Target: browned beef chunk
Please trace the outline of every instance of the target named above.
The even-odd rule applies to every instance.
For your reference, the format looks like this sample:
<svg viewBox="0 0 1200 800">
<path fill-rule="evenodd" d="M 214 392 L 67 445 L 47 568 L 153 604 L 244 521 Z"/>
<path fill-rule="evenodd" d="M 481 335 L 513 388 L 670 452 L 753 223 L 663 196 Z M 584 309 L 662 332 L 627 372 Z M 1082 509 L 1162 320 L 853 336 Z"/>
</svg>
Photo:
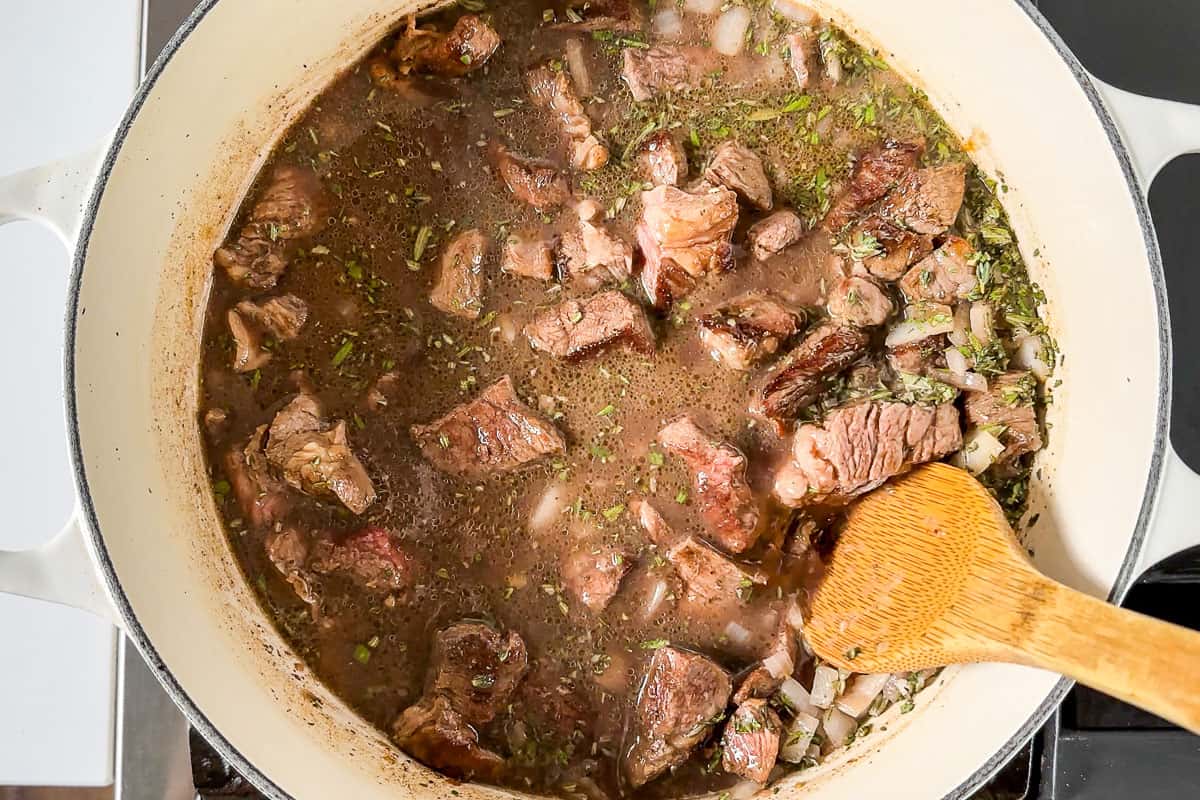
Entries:
<svg viewBox="0 0 1200 800">
<path fill-rule="evenodd" d="M 934 252 L 914 265 L 900 280 L 899 285 L 909 302 L 926 301 L 949 303 L 966 298 L 977 287 L 977 279 L 974 267 L 970 261 L 973 250 L 967 241 L 959 237 L 952 236 Z"/>
<path fill-rule="evenodd" d="M 696 538 L 689 536 L 668 550 L 665 556 L 685 583 L 687 600 L 697 606 L 723 613 L 730 606 L 749 598 L 754 586 L 766 582 L 762 576 L 743 567 Z"/>
<path fill-rule="evenodd" d="M 545 658 L 536 663 L 531 672 L 522 683 L 518 693 L 518 702 L 523 711 L 520 722 L 532 729 L 536 741 L 541 744 L 579 743 L 591 738 L 596 716 L 589 700 L 579 689 L 573 679 L 564 673 L 562 664 Z"/>
<path fill-rule="evenodd" d="M 630 244 L 601 225 L 586 219 L 581 219 L 576 230 L 567 231 L 561 237 L 556 254 L 556 260 L 563 277 L 579 281 L 585 285 L 594 288 L 613 283 L 621 284 L 632 276 L 633 249 Z"/>
<path fill-rule="evenodd" d="M 559 358 L 576 358 L 613 344 L 620 343 L 640 352 L 647 353 L 654 351 L 655 342 L 654 335 L 642 307 L 620 292 L 613 290 L 594 295 L 584 301 L 568 300 L 538 313 L 524 328 L 524 333 L 533 348 Z"/>
<path fill-rule="evenodd" d="M 331 426 L 323 420 L 319 404 L 311 395 L 301 393 L 277 414 L 270 427 L 266 452 L 268 460 L 281 471 L 287 483 L 308 494 L 335 497 L 356 514 L 362 514 L 375 499 L 375 489 L 364 467 L 349 447 L 345 420 L 338 420 Z"/>
<path fill-rule="evenodd" d="M 669 186 L 660 186 L 642 193 L 643 211 L 637 230 L 637 238 L 645 259 L 642 275 L 642 285 L 652 304 L 660 308 L 669 306 L 672 300 L 682 295 L 695 281 L 711 271 L 724 271 L 733 264 L 732 233 L 737 221 L 738 210 L 735 192 L 720 187 L 691 193 Z"/>
<path fill-rule="evenodd" d="M 257 289 L 272 288 L 287 267 L 292 243 L 317 234 L 326 223 L 328 209 L 320 182 L 315 173 L 304 167 L 282 165 L 275 168 L 259 195 L 236 241 L 217 250 L 213 258 L 215 264 L 225 270 L 232 281 Z"/>
<path fill-rule="evenodd" d="M 304 301 L 293 295 L 288 294 L 269 298 L 259 303 L 249 300 L 241 301 L 227 313 L 227 321 L 236 346 L 233 368 L 239 372 L 248 372 L 260 368 L 270 361 L 272 353 L 264 345 L 262 338 L 265 333 L 278 341 L 286 341 L 296 338 L 307 320 L 308 308 Z"/>
<path fill-rule="evenodd" d="M 609 149 L 593 134 L 592 124 L 576 92 L 569 75 L 559 63 L 556 70 L 548 64 L 542 64 L 528 71 L 525 76 L 528 92 L 534 105 L 552 111 L 563 134 L 570 141 L 571 163 L 575 169 L 590 171 L 602 168 L 609 160 Z"/>
<path fill-rule="evenodd" d="M 791 419 L 816 400 L 827 386 L 828 380 L 843 371 L 866 354 L 869 344 L 869 336 L 861 329 L 827 323 L 813 331 L 777 366 L 765 377 L 755 411 L 775 420 Z"/>
<path fill-rule="evenodd" d="M 251 372 L 264 366 L 271 360 L 272 353 L 263 346 L 262 337 L 256 326 L 251 325 L 236 308 L 228 310 L 226 317 L 231 336 L 235 345 L 235 352 L 232 366 L 235 371 L 240 373 Z"/>
<path fill-rule="evenodd" d="M 890 281 L 900 278 L 910 265 L 929 254 L 933 249 L 932 237 L 910 231 L 877 214 L 871 214 L 853 226 L 847 238 L 851 246 L 867 252 L 862 260 L 863 266 L 875 277 Z"/>
<path fill-rule="evenodd" d="M 888 139 L 880 146 L 860 156 L 849 181 L 831 207 L 822 224 L 829 231 L 839 231 L 861 212 L 884 197 L 907 174 L 912 171 L 924 149 L 924 141 L 910 142 L 900 142 Z"/>
<path fill-rule="evenodd" d="M 299 599 L 311 605 L 316 605 L 320 599 L 312 585 L 307 568 L 307 561 L 310 549 L 307 536 L 297 528 L 289 526 L 270 531 L 265 538 L 264 545 L 269 560 L 293 588 Z"/>
<path fill-rule="evenodd" d="M 589 609 L 596 613 L 603 612 L 619 589 L 622 579 L 632 566 L 632 557 L 622 549 L 607 545 L 585 548 L 567 556 L 561 568 L 563 581 L 568 591 Z"/>
<path fill-rule="evenodd" d="M 482 268 L 487 249 L 487 239 L 479 229 L 471 229 L 462 232 L 449 242 L 441 256 L 437 281 L 430 292 L 430 302 L 438 309 L 449 314 L 469 319 L 477 319 L 482 311 L 484 283 Z"/>
<path fill-rule="evenodd" d="M 764 292 L 752 291 L 736 297 L 718 309 L 716 313 L 703 316 L 699 322 L 701 341 L 714 358 L 728 368 L 736 370 L 748 370 L 755 364 L 777 352 L 781 345 L 800 330 L 804 321 L 804 314 L 790 309 Z"/>
<path fill-rule="evenodd" d="M 264 441 L 267 431 L 267 425 L 258 427 L 243 447 L 230 449 L 225 458 L 225 470 L 235 497 L 248 524 L 253 528 L 269 527 L 284 517 L 291 505 L 288 487 L 272 474 L 264 450 Z"/>
<path fill-rule="evenodd" d="M 749 672 L 740 682 L 733 698 L 734 704 L 740 704 L 751 698 L 767 699 L 774 695 L 780 687 L 784 679 L 793 673 L 799 653 L 799 638 L 796 630 L 785 615 L 780 621 L 766 653 L 763 654 L 762 662 Z"/>
<path fill-rule="evenodd" d="M 442 695 L 448 698 L 452 707 L 471 725 L 484 725 L 496 717 L 510 701 L 528 668 L 528 657 L 524 640 L 514 631 L 501 633 L 484 624 L 462 621 L 438 632 L 433 645 L 425 690 L 427 696 Z"/>
<path fill-rule="evenodd" d="M 773 213 L 752 225 L 747 232 L 747 244 L 754 258 L 761 261 L 782 251 L 787 247 L 799 241 L 805 232 L 803 220 L 793 211 L 784 209 Z"/>
<path fill-rule="evenodd" d="M 604 30 L 624 32 L 640 31 L 643 23 L 642 12 L 629 0 L 585 0 L 585 2 L 569 4 L 580 20 L 553 25 L 559 29 L 587 31 Z"/>
<path fill-rule="evenodd" d="M 658 432 L 657 441 L 665 450 L 682 458 L 691 472 L 696 502 L 708 529 L 719 544 L 729 552 L 740 553 L 751 547 L 758 539 L 760 510 L 746 479 L 746 458 L 736 447 L 712 438 L 687 415 L 673 421 Z"/>
<path fill-rule="evenodd" d="M 493 143 L 489 149 L 489 154 L 497 172 L 509 190 L 519 200 L 541 210 L 553 209 L 563 204 L 570 195 L 570 188 L 566 178 L 552 162 L 516 154 L 500 143 Z"/>
<path fill-rule="evenodd" d="M 473 14 L 464 14 L 455 23 L 449 32 L 444 34 L 428 29 L 417 30 L 412 24 L 399 38 L 391 54 L 401 71 L 406 73 L 413 70 L 430 72 L 441 75 L 456 77 L 465 75 L 480 68 L 489 60 L 501 43 L 498 33 L 479 17 Z"/>
<path fill-rule="evenodd" d="M 1036 414 L 1035 402 L 1037 387 L 1036 378 L 1029 372 L 1012 371 L 999 376 L 990 382 L 988 392 L 967 392 L 964 404 L 966 420 L 970 426 L 994 428 L 1003 425 L 996 437 L 1006 446 L 998 461 L 1008 461 L 1027 453 L 1039 450 L 1043 444 Z"/>
<path fill-rule="evenodd" d="M 501 268 L 503 272 L 546 281 L 552 280 L 554 276 L 554 266 L 553 259 L 554 241 L 551 237 L 527 233 L 515 233 L 509 235 L 505 242 L 501 264 Z"/>
<path fill-rule="evenodd" d="M 788 50 L 788 63 L 796 80 L 799 90 L 803 91 L 807 89 L 812 81 L 818 63 L 818 42 L 816 32 L 810 28 L 805 28 L 799 31 L 788 34 L 784 39 Z"/>
<path fill-rule="evenodd" d="M 623 49 L 623 62 L 622 77 L 636 102 L 646 101 L 665 93 L 698 87 L 709 69 L 718 63 L 714 52 L 707 48 L 666 45 L 656 45 L 647 49 L 627 48 Z"/>
<path fill-rule="evenodd" d="M 393 725 L 393 737 L 406 751 L 425 764 L 462 780 L 476 779 L 494 781 L 499 777 L 504 766 L 504 760 L 498 755 L 480 745 L 478 733 L 452 706 L 448 698 L 441 695 L 426 695 L 421 701 L 405 710 Z"/>
<path fill-rule="evenodd" d="M 351 533 L 340 540 L 321 539 L 313 544 L 308 565 L 313 572 L 319 574 L 341 573 L 350 577 L 358 584 L 368 589 L 397 591 L 411 587 L 414 581 L 416 567 L 413 557 L 401 549 L 388 530 L 375 526 L 368 526 Z"/>
<path fill-rule="evenodd" d="M 656 186 L 661 185 L 680 186 L 686 181 L 688 173 L 688 163 L 685 150 L 676 137 L 666 130 L 659 130 L 649 136 L 638 146 L 638 161 L 641 171 L 650 182 Z"/>
<path fill-rule="evenodd" d="M 965 164 L 955 163 L 920 169 L 907 173 L 881 205 L 880 213 L 917 234 L 939 235 L 955 222 L 964 197 L 965 185 Z"/>
<path fill-rule="evenodd" d="M 722 765 L 725 770 L 756 783 L 766 783 L 777 759 L 782 731 L 782 724 L 777 714 L 764 699 L 747 699 L 739 705 L 727 723 L 722 736 Z"/>
<path fill-rule="evenodd" d="M 717 146 L 704 173 L 705 179 L 714 184 L 725 186 L 735 191 L 749 203 L 762 210 L 770 210 L 773 204 L 771 187 L 760 158 L 751 150 L 733 140 L 728 140 Z"/>
<path fill-rule="evenodd" d="M 855 275 L 851 275 L 840 280 L 831 290 L 827 305 L 831 317 L 840 322 L 861 327 L 882 325 L 895 309 L 891 299 L 873 280 Z"/>
<path fill-rule="evenodd" d="M 630 741 L 622 763 L 624 776 L 632 788 L 638 788 L 670 769 L 686 761 L 692 749 L 707 737 L 726 709 L 732 688 L 729 674 L 713 661 L 699 654 L 664 645 L 653 652 L 629 724 Z"/>
<path fill-rule="evenodd" d="M 522 403 L 517 396 L 510 377 L 505 376 L 482 392 L 476 399 L 458 406 L 441 418 L 429 424 L 412 426 L 410 432 L 425 457 L 437 468 L 448 473 L 472 477 L 507 471 L 565 450 L 566 444 L 561 434 L 550 422 Z"/>
<path fill-rule="evenodd" d="M 887 348 L 887 360 L 894 370 L 919 375 L 937 359 L 950 344 L 945 334 L 937 334 L 909 343 Z"/>
<path fill-rule="evenodd" d="M 962 440 L 957 409 L 951 404 L 927 406 L 890 402 L 866 402 L 840 408 L 829 414 L 821 424 L 804 424 L 795 433 L 789 458 L 776 475 L 774 492 L 780 501 L 791 507 L 827 502 L 844 502 L 877 486 L 912 465 L 938 459 L 961 448 Z"/>
</svg>

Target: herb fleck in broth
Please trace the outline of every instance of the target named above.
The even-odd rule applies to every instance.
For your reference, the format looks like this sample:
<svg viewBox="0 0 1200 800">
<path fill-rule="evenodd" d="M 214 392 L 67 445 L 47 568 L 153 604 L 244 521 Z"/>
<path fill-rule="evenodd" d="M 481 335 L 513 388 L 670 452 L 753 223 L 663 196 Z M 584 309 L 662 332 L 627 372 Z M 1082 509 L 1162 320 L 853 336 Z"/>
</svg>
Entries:
<svg viewBox="0 0 1200 800">
<path fill-rule="evenodd" d="M 965 461 L 1016 518 L 1023 509 L 1031 455 L 1041 444 L 1042 382 L 1054 351 L 1037 311 L 1044 299 L 1027 275 L 995 185 L 981 175 L 927 101 L 875 56 L 818 19 L 809 29 L 755 2 L 739 56 L 717 56 L 709 47 L 713 17 L 653 5 L 509 3 L 500 14 L 473 0 L 421 20 L 417 30 L 454 31 L 464 13 L 477 13 L 502 41 L 494 53 L 445 46 L 439 35 L 400 31 L 326 90 L 279 144 L 220 251 L 204 336 L 202 400 L 215 492 L 239 561 L 284 635 L 334 692 L 424 760 L 458 775 L 569 797 L 674 797 L 727 789 L 748 774 L 728 752 L 777 730 L 772 776 L 811 766 L 870 725 L 870 718 L 892 702 L 909 711 L 928 674 L 894 676 L 863 701 L 867 683 L 822 669 L 802 647 L 772 658 L 820 569 L 823 531 L 858 487 L 810 485 L 798 498 L 780 489 L 798 427 L 830 437 L 849 409 L 877 408 L 911 425 L 931 409 L 952 410 Z M 769 215 L 741 198 L 726 271 L 711 269 L 657 310 L 646 300 L 638 226 L 656 201 L 640 156 L 663 131 L 687 154 L 691 194 L 717 148 L 734 139 L 760 159 L 778 210 L 793 209 L 804 237 L 756 259 L 751 227 Z M 900 231 L 930 251 L 961 235 L 969 286 L 944 305 L 904 297 L 940 285 L 917 274 L 914 285 L 866 273 L 900 246 L 861 227 L 870 216 L 884 214 L 904 182 L 896 178 L 833 232 L 819 226 L 854 187 L 864 156 L 892 142 L 924 141 L 912 170 L 966 164 L 965 198 L 951 232 Z M 638 694 L 647 672 L 693 651 L 728 671 L 736 689 L 768 666 L 767 714 L 725 726 L 737 703 L 697 723 L 687 750 L 638 787 L 628 755 L 656 734 L 639 722 Z M 465 708 L 450 689 L 441 694 L 475 742 L 471 766 L 437 763 L 396 720 L 430 697 L 437 633 L 466 620 L 521 638 L 529 667 L 506 687 L 517 653 L 506 644 L 492 665 L 464 677 L 475 700 L 507 692 L 496 709 Z M 845 315 L 861 315 L 875 285 L 888 304 L 885 322 L 861 323 L 863 348 L 847 367 L 821 373 L 814 393 L 783 419 L 763 411 L 764 382 L 828 323 L 826 306 L 851 271 L 868 285 L 842 292 Z M 545 435 L 540 456 L 516 469 L 489 469 L 481 455 L 456 472 L 438 459 L 455 457 L 457 430 L 434 422 L 495 389 L 505 375 Z M 652 350 L 630 339 L 565 360 L 531 347 L 523 327 L 548 309 L 606 291 L 623 293 L 650 319 Z M 711 484 L 697 483 L 679 448 L 655 438 L 667 422 L 687 414 L 730 456 L 745 459 L 744 496 L 758 515 L 751 545 L 740 552 L 714 533 Z M 663 11 L 679 15 L 678 46 L 705 53 L 696 84 L 634 103 L 622 76 L 627 50 L 644 53 L 662 44 Z M 559 116 L 532 100 L 525 72 L 537 64 L 591 85 L 582 106 L 608 163 L 596 169 L 570 169 L 574 145 Z M 635 269 L 609 279 L 566 277 L 562 244 L 582 224 L 575 200 L 595 200 L 592 227 L 629 244 Z M 735 370 L 712 356 L 714 338 L 746 322 L 730 300 L 764 290 L 786 310 L 788 330 L 757 338 L 751 366 Z M 574 201 L 537 209 L 508 190 L 497 173 L 496 141 L 525 156 L 546 158 L 571 181 Z M 475 228 L 488 242 L 475 266 L 479 301 L 433 306 L 447 251 Z M 542 281 L 501 271 L 502 250 L 514 235 L 553 242 L 557 279 Z M 689 536 L 724 570 L 721 602 L 701 602 L 676 544 Z M 282 174 L 298 188 L 317 180 L 322 202 L 263 211 Z M 617 590 L 595 603 L 572 587 L 577 565 L 616 576 Z M 808 85 L 801 88 L 791 67 L 793 33 L 813 46 Z M 267 299 L 298 297 L 305 312 L 281 328 Z M 647 499 L 671 529 L 669 544 L 645 528 Z M 295 411 L 306 427 L 283 431 L 278 422 Z M 587 305 L 562 314 L 570 327 L 584 319 Z M 911 374 L 900 368 L 900 355 L 922 361 Z M 346 489 L 344 469 L 369 483 Z"/>
</svg>

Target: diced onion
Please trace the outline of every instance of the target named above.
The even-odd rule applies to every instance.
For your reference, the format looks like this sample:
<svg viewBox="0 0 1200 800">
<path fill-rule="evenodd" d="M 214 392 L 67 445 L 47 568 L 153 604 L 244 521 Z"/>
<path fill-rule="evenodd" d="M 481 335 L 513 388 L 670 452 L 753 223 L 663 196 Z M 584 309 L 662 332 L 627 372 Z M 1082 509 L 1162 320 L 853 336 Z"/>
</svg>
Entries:
<svg viewBox="0 0 1200 800">
<path fill-rule="evenodd" d="M 668 40 L 676 40 L 682 35 L 683 27 L 682 17 L 678 10 L 672 7 L 657 12 L 652 19 L 652 31 L 657 37 Z"/>
<path fill-rule="evenodd" d="M 957 374 L 949 370 L 932 368 L 926 371 L 929 377 L 965 391 L 981 392 L 988 390 L 988 383 L 986 377 L 976 372 L 968 371 L 961 374 Z"/>
<path fill-rule="evenodd" d="M 779 754 L 779 758 L 790 763 L 800 763 L 807 755 L 808 749 L 817 730 L 820 725 L 819 717 L 805 713 L 798 713 L 785 729 Z"/>
<path fill-rule="evenodd" d="M 849 737 L 857 729 L 857 723 L 854 718 L 835 708 L 829 711 L 823 720 L 822 727 L 824 731 L 826 744 L 835 749 L 845 745 Z"/>
<path fill-rule="evenodd" d="M 962 450 L 956 455 L 956 459 L 962 467 L 972 474 L 977 475 L 983 472 L 991 466 L 1005 449 L 1005 445 L 993 434 L 983 428 L 974 428 L 964 433 L 964 441 Z"/>
<path fill-rule="evenodd" d="M 948 316 L 936 316 L 929 319 L 906 319 L 895 324 L 889 331 L 885 340 L 886 347 L 896 347 L 912 343 L 936 334 L 949 333 L 953 328 L 953 319 Z"/>
<path fill-rule="evenodd" d="M 750 10 L 742 6 L 733 6 L 721 14 L 713 26 L 710 38 L 714 50 L 727 56 L 734 56 L 740 53 L 745 43 L 746 33 L 752 18 Z"/>
<path fill-rule="evenodd" d="M 814 10 L 793 0 L 774 0 L 772 4 L 773 9 L 783 16 L 793 21 L 802 25 L 811 25 L 816 21 L 817 15 Z"/>
<path fill-rule="evenodd" d="M 1013 365 L 1032 371 L 1039 379 L 1044 380 L 1050 375 L 1051 371 L 1050 365 L 1043 360 L 1042 354 L 1046 346 L 1039 335 L 1030 334 L 1018 340 L 1017 347 L 1012 359 Z"/>
<path fill-rule="evenodd" d="M 778 692 L 787 704 L 794 712 L 812 714 L 820 711 L 813 703 L 810 694 L 798 681 L 791 677 L 787 677 L 783 681 Z"/>
<path fill-rule="evenodd" d="M 751 631 L 736 621 L 730 621 L 724 629 L 724 633 L 730 641 L 740 646 L 748 645 L 752 637 Z"/>
<path fill-rule="evenodd" d="M 693 13 L 708 15 L 716 14 L 725 0 L 684 0 L 684 10 Z"/>
<path fill-rule="evenodd" d="M 968 370 L 970 366 L 966 357 L 957 347 L 950 347 L 943 351 L 949 371 L 959 376 L 964 375 Z"/>
<path fill-rule="evenodd" d="M 811 693 L 811 702 L 816 706 L 823 709 L 827 709 L 832 705 L 837 693 L 837 685 L 840 676 L 838 670 L 826 665 L 816 666 Z"/>
<path fill-rule="evenodd" d="M 970 307 L 964 303 L 960 303 L 955 308 L 953 314 L 953 327 L 947 336 L 952 344 L 958 346 L 966 345 L 969 340 L 968 333 L 970 325 Z"/>
<path fill-rule="evenodd" d="M 560 518 L 563 511 L 569 504 L 567 487 L 560 483 L 553 483 L 547 486 L 529 516 L 528 525 L 530 531 L 536 534 L 546 533 Z"/>
<path fill-rule="evenodd" d="M 841 82 L 843 75 L 843 67 L 840 55 L 833 45 L 832 41 L 822 38 L 819 46 L 820 52 L 826 75 L 831 82 L 836 84 Z"/>
<path fill-rule="evenodd" d="M 564 44 L 564 55 L 570 74 L 578 93 L 582 97 L 590 96 L 593 92 L 589 72 L 586 65 L 582 44 L 578 39 L 570 38 Z"/>
<path fill-rule="evenodd" d="M 804 618 L 803 611 L 798 602 L 794 602 L 787 608 L 786 620 L 788 625 L 795 631 L 802 631 L 804 627 Z"/>
<path fill-rule="evenodd" d="M 794 668 L 794 664 L 790 654 L 784 651 L 776 651 L 762 660 L 762 665 L 773 678 L 780 679 L 790 676 Z"/>
<path fill-rule="evenodd" d="M 648 621 L 654 618 L 662 606 L 665 599 L 669 591 L 669 587 L 667 581 L 663 580 L 658 580 L 653 586 L 643 611 L 644 618 Z"/>
<path fill-rule="evenodd" d="M 847 691 L 836 700 L 836 708 L 853 717 L 858 718 L 865 714 L 890 678 L 890 673 L 881 673 L 877 674 L 859 674 L 849 680 Z"/>
<path fill-rule="evenodd" d="M 969 313 L 971 332 L 981 343 L 989 343 L 995 336 L 993 311 L 990 304 L 983 301 L 972 303 Z"/>
</svg>

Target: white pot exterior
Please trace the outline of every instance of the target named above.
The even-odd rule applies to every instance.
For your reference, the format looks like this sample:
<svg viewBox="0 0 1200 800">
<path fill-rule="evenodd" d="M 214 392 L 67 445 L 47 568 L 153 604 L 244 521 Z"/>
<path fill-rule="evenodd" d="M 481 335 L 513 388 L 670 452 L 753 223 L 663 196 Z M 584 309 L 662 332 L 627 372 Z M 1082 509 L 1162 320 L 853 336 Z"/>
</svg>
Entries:
<svg viewBox="0 0 1200 800">
<path fill-rule="evenodd" d="M 232 559 L 213 503 L 196 418 L 200 333 L 214 250 L 269 146 L 315 93 L 416 4 L 402 0 L 341 0 L 337 3 L 210 0 L 192 19 L 135 104 L 106 161 L 76 258 L 78 293 L 68 321 L 68 400 L 86 529 L 124 626 L 194 723 L 271 795 L 301 798 L 443 798 L 450 783 L 406 758 L 323 688 L 269 625 Z M 976 0 L 840 0 L 822 8 L 866 41 L 881 43 L 889 60 L 929 94 L 955 130 L 978 147 L 976 157 L 989 174 L 1002 174 L 1011 190 L 1004 198 L 1033 274 L 1047 292 L 1051 325 L 1066 359 L 1047 419 L 1052 426 L 1033 490 L 1033 510 L 1041 514 L 1027 541 L 1047 574 L 1101 598 L 1123 593 L 1146 528 L 1164 457 L 1167 374 L 1167 323 L 1155 242 L 1129 168 L 1095 106 L 1095 93 L 1021 4 Z M 908 714 L 856 744 L 846 762 L 807 776 L 809 784 L 777 795 L 842 800 L 879 796 L 906 798 L 960 797 L 995 768 L 1051 709 L 1065 687 L 1057 675 L 1014 666 L 980 665 L 953 670 Z M 505 797 L 498 789 L 456 786 L 461 797 Z"/>
</svg>

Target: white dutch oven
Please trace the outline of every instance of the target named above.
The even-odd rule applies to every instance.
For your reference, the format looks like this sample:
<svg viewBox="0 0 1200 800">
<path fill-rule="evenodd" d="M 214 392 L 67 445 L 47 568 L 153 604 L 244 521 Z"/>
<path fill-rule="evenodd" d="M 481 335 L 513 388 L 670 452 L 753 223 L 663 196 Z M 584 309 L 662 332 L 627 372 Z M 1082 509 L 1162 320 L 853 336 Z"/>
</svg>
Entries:
<svg viewBox="0 0 1200 800">
<path fill-rule="evenodd" d="M 79 501 L 74 522 L 40 551 L 0 554 L 0 589 L 77 605 L 111 616 L 125 630 L 193 725 L 270 798 L 446 798 L 451 784 L 403 756 L 318 684 L 263 617 L 229 553 L 212 500 L 196 421 L 199 342 L 214 246 L 223 236 L 239 199 L 276 138 L 314 94 L 420 2 L 365 0 L 302 3 L 277 0 L 205 0 L 157 60 L 110 145 L 97 153 L 0 179 L 0 220 L 34 216 L 48 222 L 75 252 L 65 349 L 66 404 Z M 1200 539 L 1200 479 L 1184 467 L 1168 446 L 1170 342 L 1162 269 L 1143 191 L 1159 167 L 1176 154 L 1200 147 L 1200 109 L 1128 95 L 1092 81 L 1041 17 L 1022 0 L 841 0 L 824 9 L 862 38 L 881 45 L 894 65 L 927 91 L 957 132 L 977 145 L 981 165 L 1012 187 L 1005 198 L 1032 270 L 1049 296 L 1048 313 L 1065 359 L 1049 418 L 1053 425 L 1032 492 L 1040 520 L 1028 535 L 1038 565 L 1051 576 L 1095 595 L 1119 601 L 1139 569 Z M 1014 666 L 980 665 L 947 671 L 914 712 L 854 746 L 848 757 L 778 795 L 857 800 L 864 797 L 966 797 L 1034 733 L 1069 687 L 1056 675 Z M 459 797 L 504 797 L 502 790 L 458 786 Z"/>
</svg>

